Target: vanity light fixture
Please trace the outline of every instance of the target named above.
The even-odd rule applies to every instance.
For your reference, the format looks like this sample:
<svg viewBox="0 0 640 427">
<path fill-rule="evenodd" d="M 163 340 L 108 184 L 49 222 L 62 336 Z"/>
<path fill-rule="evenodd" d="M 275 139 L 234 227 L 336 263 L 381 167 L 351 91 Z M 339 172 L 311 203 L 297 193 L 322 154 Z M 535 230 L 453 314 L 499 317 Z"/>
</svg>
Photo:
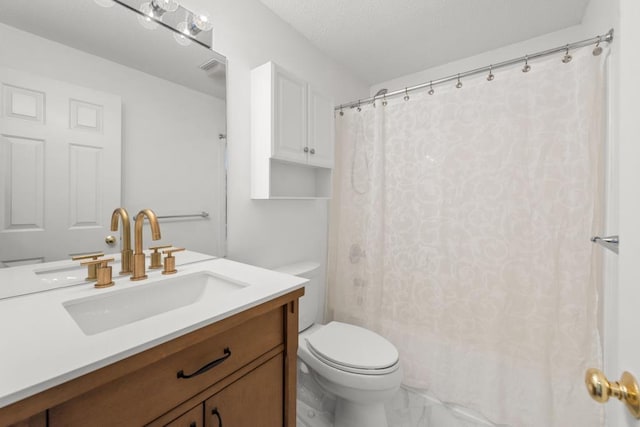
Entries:
<svg viewBox="0 0 640 427">
<path fill-rule="evenodd" d="M 140 7 L 140 11 L 144 16 L 139 16 L 139 21 L 142 26 L 148 29 L 156 29 L 159 25 L 154 21 L 161 21 L 163 15 L 167 12 L 174 12 L 178 9 L 179 5 L 176 0 L 153 0 L 143 3 Z"/>
<path fill-rule="evenodd" d="M 96 4 L 105 8 L 118 4 L 136 13 L 138 21 L 144 28 L 153 30 L 162 26 L 171 30 L 176 41 L 180 44 L 186 46 L 193 42 L 210 49 L 213 43 L 213 25 L 210 15 L 202 12 L 196 13 L 186 8 L 180 4 L 180 0 L 93 0 Z"/>
</svg>

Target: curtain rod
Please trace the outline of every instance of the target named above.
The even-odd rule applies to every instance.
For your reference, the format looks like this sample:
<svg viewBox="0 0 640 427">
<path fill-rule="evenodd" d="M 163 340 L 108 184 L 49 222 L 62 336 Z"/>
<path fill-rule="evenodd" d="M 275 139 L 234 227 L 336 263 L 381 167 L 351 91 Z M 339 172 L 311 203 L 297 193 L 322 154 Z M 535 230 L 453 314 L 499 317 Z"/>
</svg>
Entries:
<svg viewBox="0 0 640 427">
<path fill-rule="evenodd" d="M 438 85 L 478 74 L 489 72 L 501 68 L 524 62 L 525 64 L 530 60 L 570 50 L 604 42 L 610 44 L 613 40 L 614 29 L 610 29 L 606 34 L 587 39 L 562 46 L 542 51 L 483 67 L 470 70 L 427 82 L 386 93 L 336 106 L 333 110 L 338 111 L 347 108 L 353 108 L 364 105 L 373 103 L 377 100 L 402 95 L 406 95 L 410 92 Z"/>
</svg>

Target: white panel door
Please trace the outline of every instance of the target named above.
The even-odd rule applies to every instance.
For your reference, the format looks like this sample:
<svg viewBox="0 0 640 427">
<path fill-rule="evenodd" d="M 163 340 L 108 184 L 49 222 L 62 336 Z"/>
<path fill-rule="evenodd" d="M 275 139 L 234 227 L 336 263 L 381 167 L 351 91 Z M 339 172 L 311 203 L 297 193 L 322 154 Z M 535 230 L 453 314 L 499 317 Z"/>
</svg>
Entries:
<svg viewBox="0 0 640 427">
<path fill-rule="evenodd" d="M 307 90 L 306 83 L 274 65 L 273 83 L 274 87 L 274 135 L 272 151 L 272 158 L 306 164 L 308 147 L 307 142 Z"/>
<path fill-rule="evenodd" d="M 308 130 L 309 150 L 308 163 L 311 165 L 332 168 L 334 163 L 334 141 L 335 137 L 334 110 L 334 105 L 333 100 L 311 87 L 309 87 L 309 113 Z"/>
<path fill-rule="evenodd" d="M 74 254 L 96 251 L 113 251 L 104 241 L 109 229 L 111 212 L 120 205 L 121 177 L 121 99 L 116 96 L 7 68 L 0 67 L 0 93 L 1 99 L 0 122 L 0 267 L 30 262 L 45 262 L 68 258 Z"/>
<path fill-rule="evenodd" d="M 604 372 L 610 381 L 618 381 L 623 371 L 628 371 L 640 380 L 640 217 L 640 99 L 640 51 L 637 46 L 640 41 L 640 28 L 637 24 L 640 13 L 640 3 L 636 0 L 620 0 L 619 26 L 615 28 L 616 36 L 612 46 L 611 89 L 614 94 L 611 117 L 612 133 L 619 151 L 614 154 L 612 170 L 619 180 L 615 183 L 619 193 L 619 210 L 614 205 L 614 214 L 619 220 L 618 229 L 610 228 L 611 234 L 620 234 L 620 246 L 617 260 L 617 280 L 605 281 L 604 301 L 605 345 Z M 630 414 L 622 403 L 611 397 L 606 405 L 606 427 L 640 427 L 640 421 Z"/>
</svg>

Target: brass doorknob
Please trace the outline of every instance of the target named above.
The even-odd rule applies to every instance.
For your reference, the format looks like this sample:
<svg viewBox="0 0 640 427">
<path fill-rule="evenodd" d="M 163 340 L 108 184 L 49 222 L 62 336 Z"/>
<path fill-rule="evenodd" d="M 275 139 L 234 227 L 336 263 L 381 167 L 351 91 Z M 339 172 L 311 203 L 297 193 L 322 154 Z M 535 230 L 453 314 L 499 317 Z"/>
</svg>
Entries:
<svg viewBox="0 0 640 427">
<path fill-rule="evenodd" d="M 110 246 L 111 246 L 115 245 L 117 241 L 116 237 L 112 235 L 108 235 L 105 239 L 105 243 Z"/>
<path fill-rule="evenodd" d="M 611 396 L 615 397 L 624 402 L 628 409 L 635 418 L 640 419 L 640 392 L 638 384 L 634 376 L 628 372 L 623 372 L 620 381 L 610 382 L 600 370 L 595 368 L 591 368 L 586 371 L 585 382 L 588 392 L 593 399 L 600 403 L 604 403 L 608 401 Z"/>
</svg>

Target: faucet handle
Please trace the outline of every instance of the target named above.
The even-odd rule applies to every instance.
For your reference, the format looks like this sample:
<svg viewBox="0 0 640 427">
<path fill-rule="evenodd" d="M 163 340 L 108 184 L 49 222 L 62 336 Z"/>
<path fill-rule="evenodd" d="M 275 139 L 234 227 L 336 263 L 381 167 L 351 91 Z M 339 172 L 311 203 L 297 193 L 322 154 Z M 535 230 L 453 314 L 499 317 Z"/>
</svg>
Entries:
<svg viewBox="0 0 640 427">
<path fill-rule="evenodd" d="M 95 286 L 97 288 L 103 288 L 112 286 L 114 283 L 112 280 L 112 267 L 107 264 L 113 262 L 115 258 L 102 258 L 93 260 L 81 262 L 81 265 L 87 265 L 89 269 L 94 268 L 97 274 Z"/>
<path fill-rule="evenodd" d="M 159 252 L 159 249 L 171 248 L 173 246 L 171 244 L 167 245 L 152 246 L 148 248 L 153 251 L 150 257 L 151 259 L 151 263 L 148 268 L 151 269 L 157 269 L 162 268 L 162 256 Z"/>
<path fill-rule="evenodd" d="M 173 274 L 177 272 L 175 265 L 175 258 L 173 255 L 174 252 L 184 251 L 186 248 L 173 248 L 166 250 L 162 251 L 163 254 L 167 254 L 164 260 L 164 269 L 162 273 L 164 275 Z"/>
<path fill-rule="evenodd" d="M 104 253 L 91 253 L 93 254 L 88 254 L 73 256 L 70 260 L 75 261 L 89 259 L 97 260 L 100 257 L 104 256 Z M 88 265 L 88 274 L 85 280 L 89 281 L 93 281 L 97 280 L 97 264 Z M 81 261 L 81 265 L 87 265 L 87 264 Z"/>
<path fill-rule="evenodd" d="M 96 259 L 105 255 L 101 252 L 97 253 L 99 252 L 95 253 L 93 253 L 80 255 L 74 256 L 70 259 L 74 261 L 78 260 L 89 259 L 91 258 L 95 260 Z"/>
</svg>

